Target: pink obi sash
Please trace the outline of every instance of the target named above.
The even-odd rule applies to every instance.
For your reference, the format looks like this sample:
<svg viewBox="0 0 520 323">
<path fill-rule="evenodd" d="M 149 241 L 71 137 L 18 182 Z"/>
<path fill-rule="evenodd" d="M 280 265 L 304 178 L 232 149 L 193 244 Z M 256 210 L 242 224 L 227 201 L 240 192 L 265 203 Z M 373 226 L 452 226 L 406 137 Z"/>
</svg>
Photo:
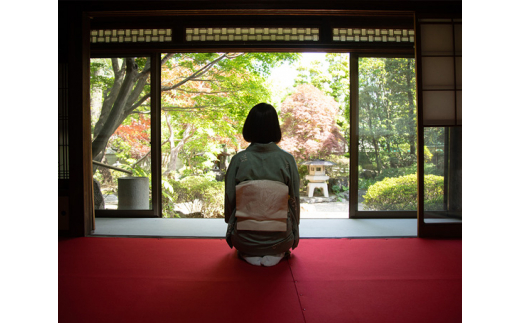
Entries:
<svg viewBox="0 0 520 323">
<path fill-rule="evenodd" d="M 288 201 L 289 197 L 288 192 L 288 186 L 280 182 L 268 180 L 255 180 L 243 182 L 236 186 L 236 206 L 237 230 L 268 231 L 287 231 Z"/>
</svg>

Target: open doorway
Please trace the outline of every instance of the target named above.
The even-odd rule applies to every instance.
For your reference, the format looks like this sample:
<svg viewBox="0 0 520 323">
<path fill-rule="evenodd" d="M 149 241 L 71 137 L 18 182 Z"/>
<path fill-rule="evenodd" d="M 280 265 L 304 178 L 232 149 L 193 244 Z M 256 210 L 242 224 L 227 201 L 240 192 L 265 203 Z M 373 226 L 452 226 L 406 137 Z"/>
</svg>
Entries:
<svg viewBox="0 0 520 323">
<path fill-rule="evenodd" d="M 248 146 L 241 136 L 242 126 L 249 109 L 258 102 L 270 102 L 278 110 L 283 132 L 280 147 L 292 153 L 300 167 L 302 208 L 302 218 L 348 218 L 349 134 L 349 54 L 332 53 L 174 53 L 161 55 L 160 153 L 162 218 L 223 218 L 223 181 L 227 165 L 232 156 Z M 97 149 L 94 158 L 95 167 L 96 209 L 110 216 L 105 210 L 146 210 L 152 208 L 152 172 L 150 135 L 153 131 L 150 122 L 150 58 L 127 58 L 91 58 L 91 111 L 93 147 Z M 327 161 L 327 165 L 317 167 L 326 175 L 325 186 L 314 188 L 308 183 L 313 180 L 314 166 L 304 164 L 315 160 Z M 117 108 L 121 109 L 116 119 L 113 111 Z M 144 196 L 140 206 L 136 201 L 139 196 Z"/>
<path fill-rule="evenodd" d="M 227 165 L 234 154 L 248 146 L 240 133 L 249 109 L 258 102 L 270 102 L 278 111 L 283 132 L 280 146 L 294 156 L 299 166 L 301 184 L 301 218 L 349 218 L 352 195 L 355 211 L 416 211 L 415 179 L 411 179 L 409 185 L 391 182 L 402 176 L 413 177 L 417 170 L 416 147 L 415 65 L 414 58 L 356 57 L 357 73 L 352 76 L 349 53 L 250 53 L 173 53 L 161 55 L 160 150 L 161 218 L 223 218 L 223 182 Z M 91 60 L 91 115 L 95 170 L 96 210 L 150 210 L 152 206 L 151 146 L 150 57 L 96 58 Z M 355 116 L 355 128 L 358 139 L 355 164 L 351 165 L 349 146 L 350 141 L 351 115 Z M 356 100 L 351 101 L 350 84 L 353 78 L 357 85 Z M 356 190 L 352 191 L 350 173 L 354 167 Z M 355 111 L 350 110 L 354 101 Z"/>
<path fill-rule="evenodd" d="M 355 212 L 370 209 L 363 204 L 369 188 L 384 180 L 403 175 L 393 162 L 401 156 L 413 168 L 415 163 L 411 133 L 415 126 L 415 80 L 405 78 L 413 75 L 413 59 L 384 58 L 373 61 L 364 57 L 360 68 L 352 76 L 351 55 L 347 53 L 286 53 L 239 52 L 235 53 L 172 53 L 160 55 L 160 104 L 151 104 L 151 74 L 145 75 L 150 65 L 151 58 L 97 58 L 91 60 L 92 140 L 96 141 L 96 131 L 103 117 L 104 103 L 120 91 L 116 87 L 125 82 L 128 73 L 133 73 L 133 85 L 129 87 L 126 115 L 109 138 L 95 175 L 104 204 L 96 209 L 96 216 L 104 218 L 152 217 L 167 221 L 155 222 L 148 230 L 152 235 L 195 236 L 219 236 L 225 233 L 223 218 L 225 173 L 231 157 L 248 145 L 241 136 L 242 126 L 250 108 L 258 102 L 271 102 L 279 112 L 282 129 L 282 140 L 279 145 L 294 156 L 299 166 L 302 233 L 310 237 L 379 236 L 415 236 L 416 223 L 413 216 L 404 223 L 357 222 L 354 226 L 340 221 L 348 219 L 353 212 L 352 199 L 356 201 Z M 119 207 L 119 201 L 128 197 L 121 196 L 119 180 L 147 178 L 147 185 L 138 193 L 146 197 L 143 206 Z M 378 122 L 378 135 L 370 137 L 366 131 L 358 139 L 357 152 L 351 151 L 352 115 L 363 129 Z M 131 226 L 129 235 L 137 235 L 152 222 L 124 222 Z M 159 207 L 154 209 L 153 172 L 158 175 L 160 202 Z M 365 104 L 382 105 L 379 114 L 367 114 Z M 358 101 L 351 99 L 351 81 L 356 79 Z M 372 146 L 375 139 L 384 148 L 379 151 L 379 162 Z M 358 180 L 356 190 L 352 189 L 352 169 Z M 315 175 L 326 176 L 320 185 L 316 185 Z M 151 145 L 151 136 L 154 132 L 159 143 Z M 366 233 L 350 232 L 356 226 Z M 406 82 L 397 79 L 396 75 L 404 75 Z M 158 122 L 150 122 L 155 111 Z M 378 88 L 374 82 L 381 82 L 385 85 Z M 98 221 L 99 225 L 108 227 L 108 223 Z M 364 176 L 372 170 L 374 177 Z M 153 155 L 161 157 L 153 163 Z M 356 112 L 350 109 L 353 102 Z M 352 161 L 351 152 L 357 158 Z M 370 163 L 376 166 L 364 167 Z"/>
</svg>

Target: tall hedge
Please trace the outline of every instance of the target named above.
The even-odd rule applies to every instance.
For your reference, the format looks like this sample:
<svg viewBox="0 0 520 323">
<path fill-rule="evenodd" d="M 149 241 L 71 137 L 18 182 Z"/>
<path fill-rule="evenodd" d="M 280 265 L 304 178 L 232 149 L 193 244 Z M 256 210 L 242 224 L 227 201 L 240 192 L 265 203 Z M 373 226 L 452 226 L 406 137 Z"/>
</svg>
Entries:
<svg viewBox="0 0 520 323">
<path fill-rule="evenodd" d="M 385 211 L 396 210 L 417 210 L 417 174 L 411 174 L 405 176 L 389 178 L 380 181 L 369 187 L 365 196 L 363 202 L 367 209 L 372 210 L 381 210 Z M 443 177 L 434 175 L 425 175 L 424 179 L 425 189 L 424 193 L 425 203 L 425 209 L 430 210 L 442 210 L 443 205 L 444 193 Z"/>
</svg>

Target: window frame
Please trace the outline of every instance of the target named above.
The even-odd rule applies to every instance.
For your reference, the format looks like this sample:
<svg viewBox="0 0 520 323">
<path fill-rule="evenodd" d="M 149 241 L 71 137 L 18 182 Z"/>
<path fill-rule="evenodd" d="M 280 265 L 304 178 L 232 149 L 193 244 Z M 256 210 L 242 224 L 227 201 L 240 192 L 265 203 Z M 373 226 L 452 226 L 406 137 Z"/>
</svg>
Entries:
<svg viewBox="0 0 520 323">
<path fill-rule="evenodd" d="M 423 74 L 422 64 L 421 41 L 421 20 L 426 19 L 443 19 L 441 20 L 451 19 L 453 28 L 455 24 L 462 24 L 462 16 L 456 15 L 440 16 L 421 14 L 415 14 L 415 28 L 417 36 L 416 41 L 416 55 L 417 83 L 417 116 L 418 160 L 417 164 L 418 176 L 418 211 L 417 215 L 418 237 L 455 238 L 462 238 L 462 223 L 429 223 L 425 222 L 424 197 L 424 128 L 429 126 L 424 124 L 423 115 L 424 111 L 423 106 L 423 82 L 422 78 Z M 457 88 L 457 80 L 455 60 L 458 56 L 462 57 L 462 54 L 459 55 L 455 53 L 455 30 L 453 29 L 453 55 L 449 55 L 454 58 L 454 92 L 459 91 Z M 457 112 L 455 108 L 455 119 L 454 123 L 434 125 L 428 125 L 435 127 L 458 127 L 462 128 L 462 119 L 458 122 Z M 455 107 L 457 98 L 455 94 Z M 427 22 L 428 25 L 434 22 Z M 462 92 L 462 85 L 460 91 Z"/>
<path fill-rule="evenodd" d="M 156 53 L 152 53 L 149 55 L 143 55 L 150 57 L 151 61 L 150 80 L 150 129 L 151 135 L 150 139 L 151 143 L 151 191 L 152 197 L 151 201 L 152 207 L 148 210 L 109 210 L 105 209 L 99 210 L 94 210 L 95 216 L 102 217 L 135 218 L 158 218 L 162 217 L 161 167 L 161 151 L 160 144 L 161 136 L 160 127 L 161 123 L 160 102 L 160 76 L 161 69 L 160 58 L 160 54 Z M 91 55 L 90 58 L 110 58 L 115 57 L 119 58 L 133 56 L 144 56 L 142 55 L 116 55 L 113 54 L 109 55 Z"/>
<path fill-rule="evenodd" d="M 350 96 L 351 100 L 350 109 L 350 153 L 350 167 L 349 176 L 350 178 L 349 218 L 359 219 L 380 218 L 417 218 L 417 211 L 358 211 L 359 202 L 358 189 L 359 169 L 358 171 L 359 157 L 358 151 L 359 145 L 359 58 L 369 57 L 378 58 L 415 58 L 415 55 L 399 55 L 388 53 L 372 53 L 369 52 L 360 54 L 356 53 L 350 55 Z"/>
</svg>

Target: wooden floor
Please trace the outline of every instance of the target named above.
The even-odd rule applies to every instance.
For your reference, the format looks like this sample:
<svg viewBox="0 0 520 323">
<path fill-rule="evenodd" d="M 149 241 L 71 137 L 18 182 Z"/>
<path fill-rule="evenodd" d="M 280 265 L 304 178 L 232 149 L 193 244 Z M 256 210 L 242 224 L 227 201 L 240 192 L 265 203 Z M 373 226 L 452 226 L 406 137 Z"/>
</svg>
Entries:
<svg viewBox="0 0 520 323">
<path fill-rule="evenodd" d="M 96 218 L 96 228 L 92 236 L 166 237 L 201 238 L 224 238 L 227 226 L 223 219 L 174 219 L 152 218 Z M 300 228 L 300 238 L 384 238 L 417 237 L 417 219 L 301 219 Z"/>
</svg>

